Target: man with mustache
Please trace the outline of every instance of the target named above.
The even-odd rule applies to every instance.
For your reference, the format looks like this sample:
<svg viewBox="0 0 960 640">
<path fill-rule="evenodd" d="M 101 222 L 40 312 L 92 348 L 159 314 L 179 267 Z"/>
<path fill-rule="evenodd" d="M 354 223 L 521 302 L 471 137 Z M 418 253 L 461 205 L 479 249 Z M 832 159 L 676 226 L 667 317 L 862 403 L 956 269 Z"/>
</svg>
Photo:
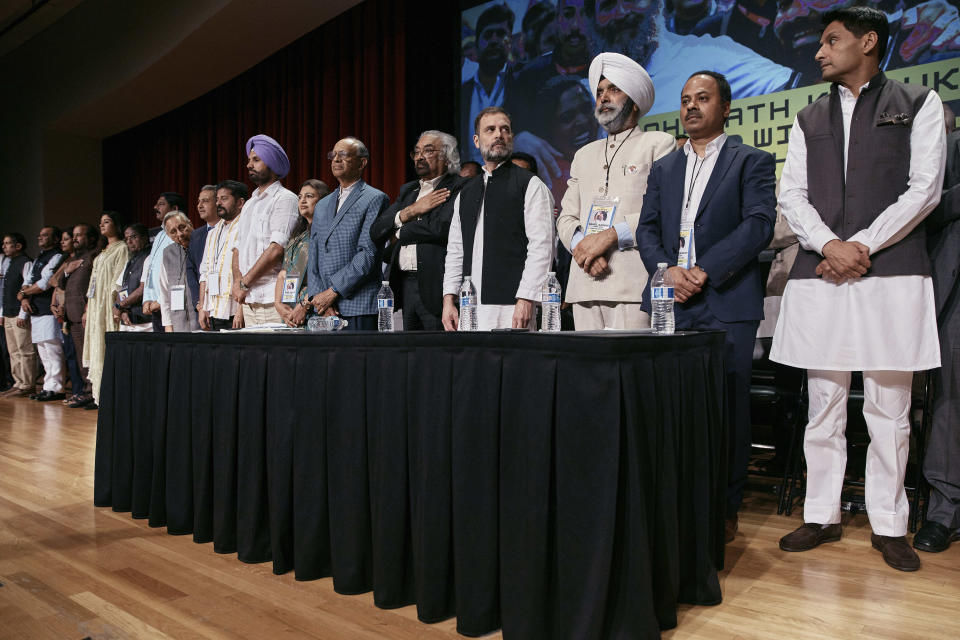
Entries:
<svg viewBox="0 0 960 640">
<path fill-rule="evenodd" d="M 510 162 L 513 140 L 510 117 L 501 107 L 489 107 L 479 113 L 474 123 L 474 144 L 485 160 L 481 179 L 471 179 L 456 198 L 448 239 L 443 286 L 444 295 L 442 317 L 443 329 L 457 331 L 458 321 L 457 297 L 465 275 L 470 275 L 477 292 L 477 322 L 479 331 L 500 328 L 532 328 L 535 324 L 535 300 L 539 299 L 541 285 L 552 263 L 553 251 L 553 199 L 545 184 L 531 173 Z"/>
<path fill-rule="evenodd" d="M 216 185 L 216 209 L 219 222 L 207 235 L 203 256 L 199 268 L 199 282 L 198 321 L 202 329 L 215 331 L 244 327 L 242 311 L 231 293 L 233 280 L 231 248 L 236 241 L 242 209 L 250 193 L 245 184 L 232 180 L 226 180 Z"/>
<path fill-rule="evenodd" d="M 453 201 L 467 179 L 459 178 L 460 165 L 456 139 L 451 135 L 438 131 L 424 131 L 410 154 L 418 179 L 403 185 L 395 202 L 376 218 L 369 233 L 377 247 L 387 246 L 388 277 L 396 298 L 394 306 L 402 311 L 404 330 L 441 330 L 441 319 L 443 273 L 449 227 L 453 211 Z"/>
<path fill-rule="evenodd" d="M 824 81 L 831 82 L 830 92 L 800 111 L 794 121 L 780 186 L 780 207 L 801 246 L 785 289 L 769 359 L 808 371 L 809 406 L 804 441 L 807 478 L 803 525 L 780 540 L 780 549 L 798 553 L 841 538 L 841 494 L 847 455 L 845 432 L 851 371 L 863 371 L 863 415 L 870 437 L 866 460 L 864 488 L 873 544 L 888 565 L 904 572 L 920 568 L 920 560 L 906 540 L 909 505 L 903 485 L 909 453 L 911 390 L 914 372 L 941 366 L 934 292 L 923 220 L 940 201 L 945 159 L 945 133 L 942 104 L 936 93 L 921 85 L 905 84 L 886 78 L 880 68 L 890 36 L 887 16 L 872 7 L 851 7 L 825 13 L 817 58 Z"/>
<path fill-rule="evenodd" d="M 503 105 L 505 98 L 505 82 L 508 62 L 511 50 L 511 37 L 515 20 L 515 14 L 506 4 L 500 3 L 489 7 L 478 17 L 475 29 L 478 53 L 478 70 L 474 77 L 461 85 L 461 107 L 466 115 L 460 140 L 466 140 L 471 137 L 467 123 L 474 121 L 480 111 L 487 107 Z M 470 160 L 482 161 L 478 152 L 465 148 L 464 153 Z"/>
<path fill-rule="evenodd" d="M 188 254 L 193 227 L 188 217 L 182 212 L 175 212 L 168 213 L 163 223 L 166 233 L 175 241 L 164 251 L 163 268 L 158 277 L 158 286 L 161 297 L 161 312 L 165 332 L 187 332 L 199 329 L 196 308 L 189 303 L 192 298 L 191 290 L 193 286 L 188 277 L 187 264 L 189 260 Z"/>
<path fill-rule="evenodd" d="M 632 329 L 649 327 L 649 316 L 640 309 L 648 276 L 636 248 L 635 236 L 649 170 L 654 161 L 675 150 L 674 137 L 659 131 L 644 132 L 636 124 L 654 101 L 654 87 L 647 73 L 639 64 L 620 54 L 602 52 L 590 65 L 590 81 L 596 96 L 595 119 L 609 133 L 607 138 L 590 142 L 576 151 L 570 171 L 570 177 L 557 222 L 559 240 L 573 255 L 565 301 L 573 304 L 575 330 Z M 604 202 L 615 203 L 611 210 Z"/>
<path fill-rule="evenodd" d="M 192 287 L 191 292 L 193 298 L 190 302 L 190 307 L 194 309 L 198 308 L 199 280 L 199 270 L 202 259 L 208 232 L 217 224 L 218 220 L 216 205 L 216 187 L 212 185 L 204 185 L 200 191 L 197 202 L 197 212 L 203 223 L 198 228 L 194 230 L 190 238 L 190 245 L 188 252 L 187 277 Z"/>
<path fill-rule="evenodd" d="M 763 312 L 763 293 L 758 256 L 772 238 L 776 218 L 775 163 L 773 155 L 729 139 L 723 130 L 731 108 L 731 89 L 724 75 L 706 69 L 690 75 L 681 94 L 681 119 L 690 138 L 684 147 L 654 163 L 647 184 L 637 235 L 638 250 L 648 273 L 653 273 L 661 262 L 668 265 L 675 293 L 675 328 L 725 331 L 724 367 L 729 429 L 725 540 L 729 543 L 736 534 L 751 447 L 750 384 L 755 337 Z M 650 313 L 650 295 L 644 297 L 643 309 Z"/>
<path fill-rule="evenodd" d="M 250 138 L 246 144 L 248 176 L 257 187 L 246 202 L 233 249 L 233 271 L 232 294 L 242 307 L 245 326 L 272 324 L 282 325 L 283 321 L 274 305 L 276 276 L 280 269 L 284 249 L 298 218 L 298 196 L 283 186 L 280 180 L 289 173 L 290 165 L 287 155 L 279 143 L 267 135 L 260 134 Z"/>
</svg>

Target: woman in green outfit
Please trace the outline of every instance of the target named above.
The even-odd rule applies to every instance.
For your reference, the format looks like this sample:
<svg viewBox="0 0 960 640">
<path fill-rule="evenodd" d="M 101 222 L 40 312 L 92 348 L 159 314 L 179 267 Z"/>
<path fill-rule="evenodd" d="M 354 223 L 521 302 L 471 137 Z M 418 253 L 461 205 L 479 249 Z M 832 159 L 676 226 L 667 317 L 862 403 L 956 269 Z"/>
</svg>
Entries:
<svg viewBox="0 0 960 640">
<path fill-rule="evenodd" d="M 301 186 L 298 205 L 300 217 L 284 252 L 282 268 L 278 274 L 275 290 L 275 307 L 287 326 L 296 327 L 304 325 L 308 306 L 303 304 L 306 297 L 306 275 L 311 226 L 316 204 L 331 192 L 329 188 L 322 180 L 309 179 Z"/>
</svg>

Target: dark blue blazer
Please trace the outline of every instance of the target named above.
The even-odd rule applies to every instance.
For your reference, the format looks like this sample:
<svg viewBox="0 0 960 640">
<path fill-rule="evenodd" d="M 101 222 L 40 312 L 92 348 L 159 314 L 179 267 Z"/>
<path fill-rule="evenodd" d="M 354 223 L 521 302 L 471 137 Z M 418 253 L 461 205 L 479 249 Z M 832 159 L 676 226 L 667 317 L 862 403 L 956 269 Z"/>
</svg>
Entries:
<svg viewBox="0 0 960 640">
<path fill-rule="evenodd" d="M 199 265 L 202 261 L 205 245 L 207 235 L 209 231 L 208 225 L 204 221 L 198 228 L 194 229 L 190 239 L 189 248 L 187 254 L 188 258 L 187 263 L 187 277 L 190 285 L 188 288 L 192 296 L 193 308 L 197 306 L 199 290 Z"/>
<path fill-rule="evenodd" d="M 384 193 L 360 179 L 337 212 L 337 202 L 340 192 L 339 187 L 316 204 L 312 226 L 308 260 L 307 291 L 310 296 L 332 287 L 340 296 L 336 304 L 340 313 L 345 316 L 377 314 L 377 296 L 382 276 L 379 266 L 378 252 L 370 236 L 370 227 L 379 214 L 389 205 L 389 199 Z"/>
<path fill-rule="evenodd" d="M 694 224 L 697 263 L 707 272 L 708 279 L 703 291 L 686 303 L 675 305 L 678 326 L 682 326 L 684 309 L 704 301 L 714 316 L 724 322 L 752 321 L 763 319 L 763 289 L 757 257 L 772 239 L 776 216 L 775 161 L 771 154 L 728 139 L 720 150 L 716 165 L 705 188 Z M 640 256 L 651 278 L 659 262 L 677 265 L 687 157 L 681 148 L 652 164 L 636 235 Z M 642 308 L 650 313 L 649 286 L 643 298 Z"/>
</svg>

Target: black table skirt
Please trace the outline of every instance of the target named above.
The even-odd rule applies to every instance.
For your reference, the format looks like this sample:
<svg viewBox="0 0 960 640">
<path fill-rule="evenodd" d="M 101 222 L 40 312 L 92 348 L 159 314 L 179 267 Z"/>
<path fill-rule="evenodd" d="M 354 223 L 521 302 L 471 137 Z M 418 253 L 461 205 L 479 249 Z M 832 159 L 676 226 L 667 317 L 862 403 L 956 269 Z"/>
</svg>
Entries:
<svg viewBox="0 0 960 640">
<path fill-rule="evenodd" d="M 375 603 L 382 609 L 416 604 L 421 621 L 434 622 L 456 615 L 458 632 L 474 637 L 502 627 L 505 638 L 657 638 L 660 630 L 675 627 L 678 602 L 709 605 L 721 602 L 717 570 L 722 567 L 726 437 L 721 332 L 666 335 L 612 334 L 399 333 L 395 334 L 108 334 L 97 436 L 94 502 L 213 546 L 216 553 L 236 553 L 242 562 L 272 562 L 275 574 L 294 571 L 298 581 L 332 576 L 335 590 L 346 595 L 373 590 Z"/>
</svg>

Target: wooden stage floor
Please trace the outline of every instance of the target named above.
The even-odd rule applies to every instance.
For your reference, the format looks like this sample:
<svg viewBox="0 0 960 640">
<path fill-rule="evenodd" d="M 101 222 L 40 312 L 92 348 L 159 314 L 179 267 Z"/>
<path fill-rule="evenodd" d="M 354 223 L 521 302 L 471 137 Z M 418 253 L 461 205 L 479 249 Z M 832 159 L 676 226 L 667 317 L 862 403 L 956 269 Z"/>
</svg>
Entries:
<svg viewBox="0 0 960 640">
<path fill-rule="evenodd" d="M 195 545 L 189 536 L 171 536 L 129 516 L 92 506 L 96 413 L 22 399 L 0 399 L 0 598 L 0 638 L 80 639 L 85 638 L 292 638 L 356 639 L 458 638 L 454 619 L 428 626 L 417 621 L 414 606 L 388 611 L 374 607 L 371 594 L 344 597 L 333 592 L 331 579 L 296 583 L 292 574 L 273 576 L 270 564 L 248 565 L 213 552 L 211 544 Z M 725 602 L 715 607 L 682 607 L 678 628 L 663 634 L 669 639 L 780 638 L 914 638 L 955 640 L 960 637 L 960 542 L 943 554 L 921 554 L 922 570 L 908 575 L 888 568 L 870 545 L 868 519 L 864 513 L 846 519 L 843 541 L 809 552 L 789 555 L 777 549 L 777 538 L 802 523 L 798 509 L 791 518 L 777 516 L 773 495 L 749 492 L 737 539 L 728 548 L 727 568 L 721 576 Z"/>
</svg>

